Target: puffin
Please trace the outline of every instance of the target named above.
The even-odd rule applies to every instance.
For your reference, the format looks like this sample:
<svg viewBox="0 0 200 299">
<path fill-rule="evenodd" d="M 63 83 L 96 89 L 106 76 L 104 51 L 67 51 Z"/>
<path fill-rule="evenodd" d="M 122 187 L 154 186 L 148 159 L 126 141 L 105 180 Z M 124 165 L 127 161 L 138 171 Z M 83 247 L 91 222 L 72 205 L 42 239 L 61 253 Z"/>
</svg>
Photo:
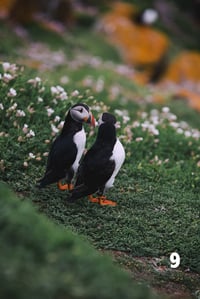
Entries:
<svg viewBox="0 0 200 299">
<path fill-rule="evenodd" d="M 61 190 L 71 190 L 73 186 L 72 182 L 78 169 L 80 160 L 82 156 L 85 149 L 86 137 L 85 131 L 82 123 L 88 123 L 95 127 L 96 121 L 88 106 L 83 103 L 79 103 L 72 106 L 69 110 L 66 116 L 64 124 L 60 134 L 54 141 L 51 146 L 47 161 L 46 170 L 44 175 L 38 182 L 38 188 L 42 188 L 48 185 L 53 183 L 57 183 L 58 188 Z M 62 179 L 66 179 L 66 184 L 62 184 Z"/>
<path fill-rule="evenodd" d="M 72 203 L 78 199 L 87 196 L 90 201 L 97 203 L 103 206 L 108 205 L 112 206 L 116 206 L 117 203 L 108 199 L 105 195 L 106 191 L 114 185 L 115 178 L 119 171 L 125 159 L 125 152 L 124 148 L 122 144 L 119 140 L 116 135 L 116 118 L 112 113 L 104 112 L 101 116 L 98 122 L 98 126 L 99 126 L 96 139 L 94 143 L 91 148 L 87 151 L 83 158 L 78 170 L 77 174 L 77 178 L 75 184 L 74 189 L 70 191 L 70 195 L 67 202 Z M 97 193 L 96 197 L 93 196 L 94 193 Z"/>
</svg>

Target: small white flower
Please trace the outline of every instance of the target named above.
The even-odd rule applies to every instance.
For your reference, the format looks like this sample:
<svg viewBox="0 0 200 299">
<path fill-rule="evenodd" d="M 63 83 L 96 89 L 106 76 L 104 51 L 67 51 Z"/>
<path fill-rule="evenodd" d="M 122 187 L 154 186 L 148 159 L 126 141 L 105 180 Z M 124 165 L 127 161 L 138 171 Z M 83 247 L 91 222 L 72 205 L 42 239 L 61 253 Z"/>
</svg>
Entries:
<svg viewBox="0 0 200 299">
<path fill-rule="evenodd" d="M 25 117 L 26 114 L 25 113 L 23 110 L 18 109 L 16 112 L 16 117 Z"/>
<path fill-rule="evenodd" d="M 16 90 L 14 88 L 10 88 L 10 89 L 7 95 L 9 96 L 7 97 L 15 97 L 17 94 Z"/>
<path fill-rule="evenodd" d="M 30 130 L 26 135 L 28 138 L 36 136 L 35 135 L 35 134 L 33 130 Z"/>
<path fill-rule="evenodd" d="M 33 85 L 34 87 L 39 86 L 41 82 L 41 78 L 37 77 L 33 78 L 35 79 L 30 79 L 27 81 L 28 83 Z"/>
<path fill-rule="evenodd" d="M 53 124 L 51 124 L 51 129 L 53 133 L 58 133 L 59 131 L 59 129 Z"/>
<path fill-rule="evenodd" d="M 54 121 L 55 122 L 59 122 L 60 120 L 60 116 L 55 116 Z"/>
<path fill-rule="evenodd" d="M 59 97 L 62 101 L 68 99 L 67 93 L 65 91 L 61 93 Z"/>
<path fill-rule="evenodd" d="M 185 137 L 191 137 L 192 136 L 191 132 L 187 130 L 187 131 L 184 132 Z"/>
<path fill-rule="evenodd" d="M 22 129 L 22 131 L 26 134 L 28 131 L 28 125 L 26 124 L 25 123 Z"/>
<path fill-rule="evenodd" d="M 77 90 L 75 90 L 70 94 L 75 97 L 79 95 L 79 91 Z"/>
<path fill-rule="evenodd" d="M 35 155 L 33 153 L 29 153 L 29 157 L 30 159 L 34 159 L 35 157 Z"/>
<path fill-rule="evenodd" d="M 51 89 L 51 93 L 52 95 L 56 95 L 60 93 L 59 92 L 55 86 L 53 86 L 49 89 Z"/>
<path fill-rule="evenodd" d="M 168 107 L 163 107 L 162 110 L 163 113 L 169 113 L 170 112 L 170 108 Z"/>
<path fill-rule="evenodd" d="M 14 77 L 10 74 L 6 73 L 4 73 L 3 77 L 3 81 L 6 83 L 10 82 Z"/>
<path fill-rule="evenodd" d="M 2 63 L 2 65 L 4 72 L 7 72 L 10 68 L 10 63 L 9 62 L 6 62 Z"/>
<path fill-rule="evenodd" d="M 0 103 L 0 110 L 4 110 L 4 107 L 2 103 Z"/>
<path fill-rule="evenodd" d="M 139 142 L 143 141 L 143 137 L 138 137 L 134 140 L 137 142 Z"/>
<path fill-rule="evenodd" d="M 14 111 L 17 107 L 17 103 L 14 103 L 10 108 L 9 106 L 8 111 Z"/>
<path fill-rule="evenodd" d="M 38 97 L 38 101 L 39 103 L 44 101 L 43 100 L 41 97 L 40 97 Z"/>
<path fill-rule="evenodd" d="M 182 132 L 184 132 L 182 128 L 178 128 L 177 131 L 177 133 L 182 134 L 184 133 Z"/>
<path fill-rule="evenodd" d="M 47 108 L 47 115 L 50 117 L 54 112 L 55 111 L 51 108 Z"/>
<path fill-rule="evenodd" d="M 61 121 L 58 125 L 57 127 L 58 129 L 62 129 L 64 125 L 64 121 Z"/>
<path fill-rule="evenodd" d="M 56 87 L 58 92 L 60 93 L 64 92 L 64 88 L 58 85 Z"/>
<path fill-rule="evenodd" d="M 123 117 L 123 123 L 126 124 L 130 119 L 130 117 L 125 115 Z"/>
<path fill-rule="evenodd" d="M 26 160 L 23 164 L 24 167 L 28 167 L 28 162 Z"/>
</svg>

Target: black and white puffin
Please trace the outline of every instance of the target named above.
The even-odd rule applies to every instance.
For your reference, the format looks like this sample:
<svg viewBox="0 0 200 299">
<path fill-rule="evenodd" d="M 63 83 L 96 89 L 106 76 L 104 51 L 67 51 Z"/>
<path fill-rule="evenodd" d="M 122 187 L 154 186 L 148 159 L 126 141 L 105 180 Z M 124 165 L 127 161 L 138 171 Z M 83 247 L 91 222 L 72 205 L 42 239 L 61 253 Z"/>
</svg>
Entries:
<svg viewBox="0 0 200 299">
<path fill-rule="evenodd" d="M 82 197 L 87 196 L 91 202 L 95 202 L 101 205 L 108 205 L 115 206 L 116 202 L 109 200 L 104 196 L 104 192 L 111 187 L 112 187 L 116 176 L 120 169 L 124 161 L 125 157 L 125 152 L 123 147 L 120 141 L 116 136 L 116 120 L 115 116 L 107 112 L 103 113 L 98 123 L 99 127 L 96 140 L 92 147 L 88 150 L 83 159 L 78 170 L 76 183 L 74 188 L 71 192 L 71 194 L 67 201 L 71 202 L 71 203 Z M 93 197 L 93 194 L 97 192 L 97 197 Z"/>
<path fill-rule="evenodd" d="M 72 181 L 76 173 L 79 166 L 79 163 L 85 148 L 86 139 L 86 135 L 83 126 L 83 122 L 88 123 L 95 127 L 95 120 L 87 105 L 82 103 L 78 103 L 71 107 L 65 119 L 64 125 L 59 136 L 55 139 L 51 147 L 48 157 L 46 169 L 45 173 L 43 178 L 38 181 L 38 187 L 41 188 L 45 187 L 47 185 L 57 182 L 58 188 L 61 190 L 70 190 L 73 188 Z M 62 185 L 61 180 L 66 179 L 67 184 Z"/>
</svg>

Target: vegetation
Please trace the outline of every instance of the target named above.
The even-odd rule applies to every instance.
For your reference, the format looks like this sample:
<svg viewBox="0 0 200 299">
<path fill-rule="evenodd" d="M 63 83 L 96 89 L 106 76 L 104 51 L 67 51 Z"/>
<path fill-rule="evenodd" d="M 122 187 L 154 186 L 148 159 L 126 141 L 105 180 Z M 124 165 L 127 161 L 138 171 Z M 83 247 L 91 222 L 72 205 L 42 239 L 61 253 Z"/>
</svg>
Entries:
<svg viewBox="0 0 200 299">
<path fill-rule="evenodd" d="M 1 210 L 1 217 L 0 221 L 1 229 L 1 253 L 0 258 L 1 266 L 0 273 L 1 285 L 0 294 L 1 298 L 9 298 L 13 297 L 17 299 L 30 298 L 100 298 L 147 298 L 145 299 L 155 298 L 145 286 L 133 285 L 132 281 L 128 275 L 113 264 L 109 258 L 103 257 L 94 250 L 87 242 L 68 230 L 67 231 L 54 225 L 45 217 L 41 215 L 27 202 L 23 201 L 22 203 L 10 192 L 5 184 L 0 184 Z"/>
</svg>

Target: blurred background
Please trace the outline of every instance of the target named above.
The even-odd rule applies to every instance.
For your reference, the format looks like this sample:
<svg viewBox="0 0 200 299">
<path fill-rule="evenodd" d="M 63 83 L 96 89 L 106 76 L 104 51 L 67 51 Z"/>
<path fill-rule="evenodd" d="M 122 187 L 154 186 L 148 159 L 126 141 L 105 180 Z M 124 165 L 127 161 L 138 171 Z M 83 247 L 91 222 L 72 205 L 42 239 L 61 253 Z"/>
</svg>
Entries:
<svg viewBox="0 0 200 299">
<path fill-rule="evenodd" d="M 48 30 L 61 34 L 64 32 L 82 28 L 88 32 L 92 30 L 101 34 L 116 48 L 123 62 L 130 67 L 134 69 L 134 74 L 133 81 L 142 84 L 155 83 L 168 88 L 173 88 L 171 83 L 178 84 L 180 88 L 176 89 L 174 97 L 182 97 L 188 99 L 191 104 L 195 109 L 200 110 L 199 86 L 200 76 L 200 40 L 199 36 L 200 20 L 200 0 L 187 1 L 144 0 L 117 1 L 113 0 L 108 1 L 82 0 L 54 0 L 48 1 L 44 0 L 40 1 L 22 0 L 0 0 L 0 13 L 1 23 L 14 27 L 17 34 L 26 37 L 26 27 L 33 23 L 36 23 Z M 2 47 L 5 40 L 4 36 L 1 36 Z M 157 100 L 162 101 L 159 97 Z"/>
</svg>

